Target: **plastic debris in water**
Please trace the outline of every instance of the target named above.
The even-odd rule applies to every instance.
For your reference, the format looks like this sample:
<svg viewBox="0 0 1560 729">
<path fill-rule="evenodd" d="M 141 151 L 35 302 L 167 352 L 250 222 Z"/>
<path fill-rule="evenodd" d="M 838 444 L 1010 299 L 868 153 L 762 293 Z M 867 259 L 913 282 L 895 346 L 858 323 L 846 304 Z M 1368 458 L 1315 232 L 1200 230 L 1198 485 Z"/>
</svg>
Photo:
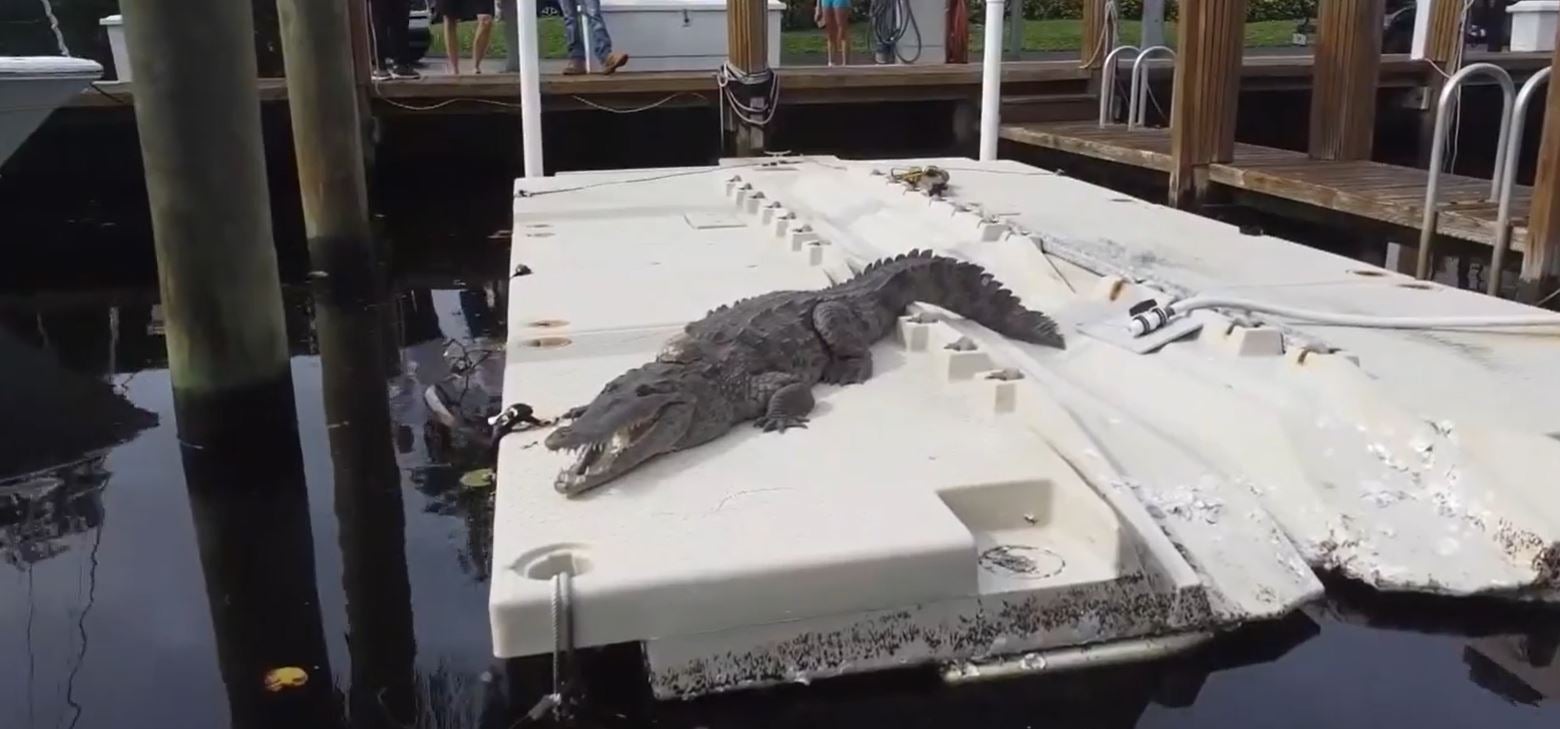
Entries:
<svg viewBox="0 0 1560 729">
<path fill-rule="evenodd" d="M 265 690 L 272 693 L 277 693 L 285 690 L 299 688 L 307 684 L 309 676 L 304 669 L 297 667 L 283 667 L 272 670 L 265 674 L 264 681 Z"/>
</svg>

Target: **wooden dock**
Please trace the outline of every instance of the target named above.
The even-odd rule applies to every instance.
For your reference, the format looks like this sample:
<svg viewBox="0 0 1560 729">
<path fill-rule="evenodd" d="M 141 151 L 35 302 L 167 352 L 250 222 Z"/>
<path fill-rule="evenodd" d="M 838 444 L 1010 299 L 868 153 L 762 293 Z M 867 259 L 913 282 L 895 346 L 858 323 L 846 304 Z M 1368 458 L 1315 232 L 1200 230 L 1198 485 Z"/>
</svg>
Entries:
<svg viewBox="0 0 1560 729">
<path fill-rule="evenodd" d="M 876 103 L 898 101 L 972 100 L 978 97 L 981 80 L 980 64 L 825 66 L 798 66 L 777 68 L 783 104 Z M 667 107 L 714 106 L 717 102 L 714 71 L 624 72 L 609 76 L 542 74 L 542 99 L 548 111 L 584 109 L 602 105 L 623 111 L 654 103 Z M 470 113 L 480 111 L 516 113 L 519 91 L 515 73 L 456 76 L 430 74 L 417 80 L 376 83 L 369 88 L 377 108 L 387 113 L 416 112 Z M 1009 62 L 1003 65 L 1004 97 L 1041 104 L 1054 98 L 1065 103 L 1086 89 L 1093 70 L 1071 60 Z M 1307 54 L 1252 56 L 1242 61 L 1241 91 L 1302 90 L 1311 87 L 1315 59 Z M 1424 84 L 1430 71 L 1426 65 L 1402 55 L 1386 55 L 1381 61 L 1379 82 L 1382 87 L 1405 88 Z M 92 109 L 122 108 L 134 102 L 134 83 L 107 81 L 85 90 L 70 107 Z M 1469 60 L 1496 60 L 1514 73 L 1529 73 L 1548 64 L 1548 53 L 1469 54 Z M 261 102 L 283 102 L 288 98 L 285 78 L 267 78 L 258 80 Z M 1148 65 L 1155 76 L 1169 74 L 1171 63 L 1155 60 Z"/>
<path fill-rule="evenodd" d="M 1278 198 L 1337 213 L 1415 229 L 1421 225 L 1427 171 L 1365 160 L 1313 159 L 1303 152 L 1236 142 L 1232 161 L 1208 164 L 1209 182 L 1225 187 Z M 1096 122 L 1061 122 L 1004 125 L 1000 131 L 1004 140 L 1169 174 L 1173 164 L 1170 131 L 1165 128 L 1140 128 L 1129 130 L 1123 125 L 1098 126 Z M 1497 231 L 1495 203 L 1488 201 L 1490 180 L 1443 173 L 1440 181 L 1441 201 L 1437 232 L 1449 237 L 1493 246 Z M 1531 188 L 1518 186 L 1512 203 L 1513 250 L 1524 251 Z"/>
</svg>

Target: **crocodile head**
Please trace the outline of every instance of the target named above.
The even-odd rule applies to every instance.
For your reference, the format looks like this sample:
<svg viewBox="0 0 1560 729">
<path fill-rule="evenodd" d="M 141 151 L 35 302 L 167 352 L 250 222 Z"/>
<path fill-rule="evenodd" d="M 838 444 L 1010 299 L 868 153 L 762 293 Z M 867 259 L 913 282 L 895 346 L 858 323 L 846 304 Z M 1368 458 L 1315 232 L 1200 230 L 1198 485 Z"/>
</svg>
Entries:
<svg viewBox="0 0 1560 729">
<path fill-rule="evenodd" d="M 699 399 L 705 389 L 697 376 L 681 365 L 655 362 L 629 371 L 610 382 L 571 424 L 557 429 L 544 441 L 549 450 L 573 452 L 576 460 L 557 475 L 554 488 L 561 493 L 572 496 L 592 489 L 616 478 L 658 455 L 696 444 L 694 421 L 700 410 Z"/>
</svg>

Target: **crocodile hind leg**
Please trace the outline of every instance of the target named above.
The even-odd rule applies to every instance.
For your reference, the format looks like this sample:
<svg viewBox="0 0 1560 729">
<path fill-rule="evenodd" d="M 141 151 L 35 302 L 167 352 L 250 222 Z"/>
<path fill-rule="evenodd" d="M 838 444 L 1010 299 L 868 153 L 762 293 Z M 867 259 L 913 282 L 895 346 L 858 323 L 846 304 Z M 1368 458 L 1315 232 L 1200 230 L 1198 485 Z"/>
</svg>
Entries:
<svg viewBox="0 0 1560 729">
<path fill-rule="evenodd" d="M 783 431 L 793 427 L 806 428 L 807 416 L 814 407 L 814 401 L 809 384 L 788 373 L 768 373 L 758 378 L 757 393 L 764 404 L 765 412 L 755 419 L 754 426 L 768 432 Z"/>
<path fill-rule="evenodd" d="M 872 376 L 873 366 L 870 350 L 871 340 L 869 322 L 850 306 L 840 301 L 826 301 L 814 308 L 812 317 L 814 329 L 829 349 L 830 359 L 822 374 L 821 381 L 830 384 L 854 384 L 863 382 Z"/>
</svg>

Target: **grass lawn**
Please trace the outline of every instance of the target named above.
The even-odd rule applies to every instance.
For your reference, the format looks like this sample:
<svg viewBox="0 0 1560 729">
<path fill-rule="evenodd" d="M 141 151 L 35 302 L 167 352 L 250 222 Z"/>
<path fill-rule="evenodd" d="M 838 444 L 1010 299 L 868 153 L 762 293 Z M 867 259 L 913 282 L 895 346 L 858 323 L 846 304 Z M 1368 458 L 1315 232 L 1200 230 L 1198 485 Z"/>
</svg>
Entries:
<svg viewBox="0 0 1560 729">
<path fill-rule="evenodd" d="M 1077 20 L 1030 20 L 1025 22 L 1025 36 L 1024 49 L 1030 51 L 1055 51 L 1078 50 L 1082 45 L 1081 23 Z M 1275 20 L 1246 23 L 1245 28 L 1245 46 L 1250 47 L 1267 47 L 1288 45 L 1297 20 Z M 825 46 L 822 30 L 817 29 L 802 29 L 782 32 L 782 55 L 786 57 L 807 56 L 824 56 Z M 566 56 L 562 20 L 555 17 L 539 19 L 540 50 L 544 58 L 562 58 Z M 862 23 L 852 28 L 854 38 L 853 51 L 864 56 L 868 52 L 867 40 L 869 29 Z M 464 55 L 469 56 L 475 22 L 461 24 L 459 35 Z M 1139 21 L 1123 20 L 1120 34 L 1123 39 L 1134 40 L 1141 34 Z M 442 28 L 436 26 L 429 54 L 437 58 L 445 55 Z M 504 39 L 496 26 L 489 57 L 501 57 L 506 53 Z M 983 46 L 983 29 L 979 25 L 971 27 L 971 53 L 979 53 Z M 1173 47 L 1176 43 L 1176 22 L 1166 22 L 1167 43 Z"/>
</svg>

